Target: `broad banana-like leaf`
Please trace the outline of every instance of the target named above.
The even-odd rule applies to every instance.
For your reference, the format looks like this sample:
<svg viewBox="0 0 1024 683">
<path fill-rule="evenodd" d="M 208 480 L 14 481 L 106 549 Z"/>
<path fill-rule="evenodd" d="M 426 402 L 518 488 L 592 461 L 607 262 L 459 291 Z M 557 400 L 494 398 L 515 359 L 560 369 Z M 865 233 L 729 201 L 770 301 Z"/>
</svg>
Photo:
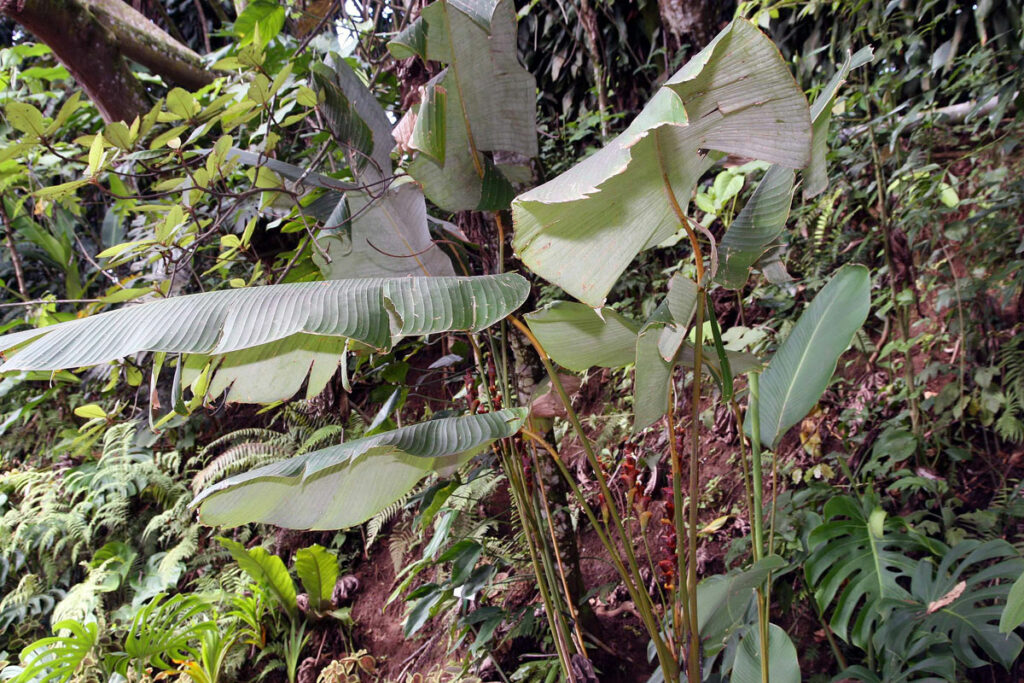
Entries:
<svg viewBox="0 0 1024 683">
<path fill-rule="evenodd" d="M 810 162 L 804 173 L 804 184 L 803 195 L 805 199 L 813 197 L 827 189 L 828 183 L 826 164 L 828 130 L 833 108 L 839 88 L 845 81 L 849 71 L 873 60 L 873 52 L 871 47 L 865 47 L 847 58 L 815 100 L 810 112 L 812 121 L 813 137 Z"/>
<path fill-rule="evenodd" d="M 329 607 L 339 573 L 337 556 L 319 545 L 315 544 L 306 548 L 299 549 L 296 553 L 294 564 L 295 571 L 307 593 L 310 607 L 317 611 L 324 611 Z"/>
<path fill-rule="evenodd" d="M 142 351 L 160 351 L 207 356 L 224 363 L 236 383 L 264 382 L 276 359 L 282 358 L 303 377 L 313 368 L 316 378 L 330 378 L 331 354 L 340 350 L 323 339 L 350 339 L 381 350 L 389 349 L 399 338 L 456 330 L 478 331 L 500 320 L 520 306 L 528 294 L 529 284 L 518 274 L 475 277 L 367 279 L 287 284 L 194 294 L 119 309 L 86 318 L 0 337 L 0 351 L 7 351 L 9 358 L 0 371 L 74 368 L 102 363 Z M 294 387 L 294 382 L 279 389 L 277 398 L 288 398 L 280 392 Z"/>
<path fill-rule="evenodd" d="M 768 624 L 768 645 L 767 652 L 769 660 L 768 673 L 768 680 L 774 683 L 800 683 L 801 679 L 799 661 L 795 647 L 785 630 L 774 624 Z M 761 661 L 760 631 L 756 625 L 751 627 L 741 642 L 737 652 L 730 681 L 734 683 L 769 683 L 762 680 Z"/>
<path fill-rule="evenodd" d="M 390 122 L 378 101 L 344 60 L 337 58 L 329 65 L 314 65 L 313 72 L 316 82 L 326 96 L 322 107 L 333 135 L 348 145 L 350 168 L 361 183 L 372 188 L 370 194 L 364 191 L 353 191 L 346 194 L 332 192 L 315 203 L 326 208 L 322 215 L 314 213 L 324 226 L 319 235 L 320 250 L 313 257 L 326 279 L 370 277 L 425 276 L 451 276 L 455 274 L 449 258 L 431 241 L 423 190 L 413 182 L 384 183 L 393 173 L 390 153 L 394 146 Z"/>
<path fill-rule="evenodd" d="M 605 367 L 622 367 L 634 361 L 639 325 L 611 309 L 602 309 L 600 315 L 589 307 L 579 303 L 559 301 L 523 317 L 547 353 L 565 368 L 579 372 L 594 366 Z"/>
<path fill-rule="evenodd" d="M 1001 615 L 999 625 L 999 631 L 1004 634 L 1012 632 L 1021 625 L 1024 624 L 1024 572 L 1016 578 L 1008 595 L 1005 606 Z"/>
<path fill-rule="evenodd" d="M 460 464 L 497 440 L 515 434 L 526 419 L 527 409 L 518 408 L 471 416 L 439 419 L 352 441 L 285 460 L 224 480 L 202 491 L 192 503 L 199 508 L 201 521 L 213 525 L 235 526 L 251 522 L 267 523 L 288 528 L 321 530 L 347 528 L 364 522 L 404 495 L 429 473 Z"/>
<path fill-rule="evenodd" d="M 719 246 L 720 267 L 715 279 L 728 289 L 740 289 L 745 286 L 751 268 L 770 248 L 783 231 L 790 212 L 795 175 L 792 169 L 776 165 L 768 170 L 740 213 L 729 226 Z"/>
<path fill-rule="evenodd" d="M 227 549 L 238 564 L 254 581 L 267 587 L 283 609 L 293 618 L 298 614 L 297 597 L 294 583 L 280 556 L 271 554 L 259 545 L 248 550 L 242 543 L 219 536 L 218 542 Z"/>
<path fill-rule="evenodd" d="M 388 44 L 393 56 L 403 59 L 414 55 L 448 64 L 448 68 L 425 86 L 422 101 L 418 108 L 409 147 L 418 151 L 408 171 L 423 187 L 430 200 L 445 210 L 506 209 L 513 194 L 508 178 L 522 180 L 522 163 L 538 154 L 536 132 L 535 80 L 517 61 L 515 8 L 512 0 L 438 0 L 423 10 L 420 18 Z M 494 161 L 481 153 L 497 153 Z M 507 158 L 517 159 L 511 163 L 501 163 Z"/>
<path fill-rule="evenodd" d="M 766 447 L 773 448 L 789 428 L 804 418 L 819 399 L 830 381 L 840 356 L 849 345 L 856 331 L 863 325 L 870 307 L 870 278 L 867 268 L 857 265 L 848 265 L 840 269 L 809 305 L 770 362 L 760 381 L 760 439 Z M 744 425 L 745 433 L 752 435 L 749 410 Z"/>
<path fill-rule="evenodd" d="M 375 182 L 392 174 L 392 165 L 390 154 L 395 145 L 391 133 L 391 124 L 378 101 L 348 64 L 341 58 L 332 57 L 327 64 L 314 64 L 311 69 L 316 84 L 324 93 L 323 109 L 328 127 L 336 138 L 346 143 L 351 151 L 349 156 L 353 170 L 361 180 Z"/>
<path fill-rule="evenodd" d="M 515 230 L 513 246 L 520 258 L 535 272 L 590 306 L 600 307 L 612 286 L 637 254 L 662 242 L 679 228 L 669 192 L 684 205 L 698 180 L 714 161 L 708 150 L 765 160 L 790 168 L 802 168 L 810 161 L 811 125 L 807 101 L 773 43 L 748 21 L 735 20 L 660 89 L 624 133 L 596 153 L 548 183 L 518 196 L 513 203 Z"/>
<path fill-rule="evenodd" d="M 338 198 L 338 202 L 347 202 L 345 214 L 352 217 L 335 229 L 328 218 L 327 229 L 320 233 L 319 244 L 330 260 L 326 260 L 318 253 L 314 254 L 314 259 L 326 279 L 332 280 L 348 278 L 418 276 L 454 276 L 454 271 L 449 257 L 433 243 L 429 232 L 425 200 L 421 189 L 411 181 L 393 184 L 381 197 L 372 198 L 365 194 L 353 192 Z"/>
</svg>

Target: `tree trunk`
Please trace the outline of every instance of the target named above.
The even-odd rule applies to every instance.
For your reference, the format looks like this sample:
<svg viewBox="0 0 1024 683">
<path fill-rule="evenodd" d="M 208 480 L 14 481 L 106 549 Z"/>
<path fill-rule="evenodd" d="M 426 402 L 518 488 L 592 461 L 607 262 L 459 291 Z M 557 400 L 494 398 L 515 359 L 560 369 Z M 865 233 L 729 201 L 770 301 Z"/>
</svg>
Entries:
<svg viewBox="0 0 1024 683">
<path fill-rule="evenodd" d="M 7 15 L 51 48 L 57 57 L 96 105 L 107 122 L 118 120 L 129 122 L 147 112 L 150 106 L 142 85 L 135 77 L 126 59 L 130 58 L 171 81 L 194 90 L 212 81 L 213 75 L 206 70 L 199 55 L 177 42 L 138 12 L 119 0 L 0 0 L 0 13 Z"/>
<path fill-rule="evenodd" d="M 704 47 L 718 31 L 714 18 L 716 13 L 714 3 L 707 0 L 659 0 L 658 5 L 663 25 L 667 35 L 666 43 L 671 54 L 680 49 L 684 44 L 688 44 L 688 52 L 691 56 Z"/>
</svg>

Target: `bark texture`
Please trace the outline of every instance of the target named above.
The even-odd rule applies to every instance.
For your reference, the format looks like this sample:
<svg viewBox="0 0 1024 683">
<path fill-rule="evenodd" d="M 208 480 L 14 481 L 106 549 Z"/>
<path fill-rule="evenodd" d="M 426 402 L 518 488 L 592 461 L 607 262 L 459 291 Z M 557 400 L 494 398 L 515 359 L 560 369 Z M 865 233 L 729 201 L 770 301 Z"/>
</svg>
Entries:
<svg viewBox="0 0 1024 683">
<path fill-rule="evenodd" d="M 668 38 L 667 42 L 671 53 L 689 44 L 689 53 L 694 54 L 706 45 L 717 32 L 719 27 L 715 23 L 715 4 L 710 0 L 659 0 L 658 4 L 660 16 Z"/>
<path fill-rule="evenodd" d="M 196 89 L 212 81 L 213 75 L 204 68 L 200 56 L 177 42 L 138 12 L 119 0 L 0 0 L 0 11 L 50 47 L 97 107 L 106 122 L 118 120 L 129 122 L 147 112 L 150 106 L 143 86 L 135 77 L 126 59 L 130 58 L 171 81 L 190 89 Z"/>
</svg>

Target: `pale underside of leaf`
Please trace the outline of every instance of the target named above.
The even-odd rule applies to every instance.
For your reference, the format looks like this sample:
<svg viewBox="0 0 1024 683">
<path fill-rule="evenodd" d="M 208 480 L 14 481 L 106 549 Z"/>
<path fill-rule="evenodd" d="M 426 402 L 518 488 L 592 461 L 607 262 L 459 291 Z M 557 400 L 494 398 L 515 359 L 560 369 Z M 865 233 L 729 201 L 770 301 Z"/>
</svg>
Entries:
<svg viewBox="0 0 1024 683">
<path fill-rule="evenodd" d="M 346 443 L 286 460 L 224 480 L 200 493 L 192 504 L 199 507 L 201 520 L 207 524 L 230 526 L 258 522 L 298 529 L 340 529 L 362 523 L 409 491 L 427 474 L 463 462 L 498 439 L 510 436 L 520 428 L 526 416 L 526 409 L 510 409 L 481 415 L 434 420 Z"/>
<path fill-rule="evenodd" d="M 512 158 L 532 158 L 538 154 L 536 136 L 535 79 L 517 62 L 515 9 L 511 0 L 488 0 L 455 2 L 440 0 L 423 10 L 421 21 L 426 26 L 426 44 L 414 40 L 402 50 L 419 51 L 421 57 L 446 63 L 449 67 L 427 84 L 410 145 L 421 152 L 409 167 L 410 174 L 422 184 L 429 199 L 442 208 L 452 210 L 505 208 L 511 198 L 511 187 L 500 171 L 482 152 L 511 153 Z M 522 175 L 517 163 L 509 167 L 510 178 Z"/>
<path fill-rule="evenodd" d="M 319 239 L 321 247 L 330 259 L 329 263 L 316 253 L 313 257 L 326 279 L 337 280 L 349 278 L 419 276 L 454 276 L 454 270 L 448 256 L 434 244 L 429 232 L 425 200 L 421 189 L 413 183 L 402 183 L 390 187 L 380 198 L 372 199 L 363 193 L 351 193 L 338 199 L 349 203 L 348 211 L 352 218 L 347 230 L 323 231 Z"/>
<path fill-rule="evenodd" d="M 0 372 L 23 369 L 60 369 L 94 365 L 144 351 L 160 351 L 211 356 L 227 354 L 302 335 L 348 338 L 378 349 L 388 349 L 400 337 L 456 330 L 477 331 L 497 322 L 521 305 L 528 292 L 528 283 L 516 274 L 477 277 L 367 279 L 274 285 L 183 296 L 132 306 L 37 330 L 37 338 L 22 332 L 0 338 L 0 349 L 9 350 L 16 344 L 22 344 L 0 368 Z"/>
<path fill-rule="evenodd" d="M 640 251 L 658 245 L 680 227 L 669 197 L 666 181 L 679 204 L 685 205 L 698 179 L 713 162 L 707 150 L 739 154 L 799 169 L 808 162 L 811 131 L 807 102 L 772 42 L 746 21 L 736 21 L 668 82 L 648 104 L 629 128 L 604 148 L 555 179 L 516 198 L 512 205 L 515 228 L 513 245 L 520 258 L 536 272 L 593 308 L 601 305 L 617 278 Z"/>
<path fill-rule="evenodd" d="M 790 212 L 795 175 L 794 170 L 775 165 L 769 169 L 740 213 L 730 225 L 719 245 L 719 253 L 722 264 L 716 278 L 724 286 L 731 289 L 740 289 L 746 284 L 751 267 L 764 255 L 783 230 Z"/>
</svg>

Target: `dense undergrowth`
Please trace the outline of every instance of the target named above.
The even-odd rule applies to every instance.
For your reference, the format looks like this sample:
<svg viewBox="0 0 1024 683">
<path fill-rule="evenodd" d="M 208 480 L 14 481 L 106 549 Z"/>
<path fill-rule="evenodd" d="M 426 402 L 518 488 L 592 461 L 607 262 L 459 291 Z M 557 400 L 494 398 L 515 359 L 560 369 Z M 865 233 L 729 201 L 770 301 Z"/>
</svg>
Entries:
<svg viewBox="0 0 1024 683">
<path fill-rule="evenodd" d="M 690 160 L 659 161 L 671 204 L 680 168 L 699 167 L 699 181 L 677 215 L 616 215 L 644 240 L 602 243 L 603 255 L 564 251 L 553 264 L 524 236 L 575 220 L 551 207 L 560 176 L 622 134 L 655 93 L 689 86 L 676 72 L 693 54 L 666 37 L 654 3 L 538 1 L 488 14 L 443 20 L 475 49 L 483 39 L 504 81 L 478 82 L 482 103 L 457 82 L 458 40 L 441 49 L 398 3 L 363 2 L 365 14 L 305 36 L 297 9 L 253 1 L 210 59 L 224 76 L 195 94 L 150 79 L 155 109 L 135 122 L 104 123 L 47 47 L 19 34 L 0 51 L 1 329 L 9 370 L 0 376 L 0 640 L 6 680 L 251 681 L 647 681 L 670 675 L 716 681 L 778 680 L 1014 680 L 1021 675 L 1024 572 L 1024 124 L 1020 112 L 1021 15 L 1012 8 L 933 3 L 743 3 L 727 40 L 759 42 L 756 22 L 779 47 L 798 99 L 826 102 L 802 127 L 828 144 L 827 188 L 814 162 L 777 165 L 699 148 Z M 89 329 L 88 316 L 184 294 L 234 292 L 149 318 Z M 803 354 L 788 386 L 807 401 L 783 402 L 772 435 L 763 433 L 785 350 Z M 599 212 L 569 192 L 559 200 L 594 222 L 647 191 L 642 176 Z M 312 310 L 293 346 L 261 332 Z M 290 487 L 296 468 L 324 469 L 325 491 Z M 538 98 L 493 104 L 534 79 Z M 265 285 L 293 285 L 280 299 L 256 298 Z M 213 333 L 181 342 L 199 316 Z M 815 323 L 824 341 L 801 343 L 804 328 Z M 62 331 L 77 330 L 42 352 L 32 349 Z M 248 324 L 230 325 L 238 310 L 253 311 Z M 665 386 L 641 385 L 654 367 Z M 547 199 L 528 190 L 550 179 Z M 435 282 L 404 286 L 425 273 Z"/>
</svg>

